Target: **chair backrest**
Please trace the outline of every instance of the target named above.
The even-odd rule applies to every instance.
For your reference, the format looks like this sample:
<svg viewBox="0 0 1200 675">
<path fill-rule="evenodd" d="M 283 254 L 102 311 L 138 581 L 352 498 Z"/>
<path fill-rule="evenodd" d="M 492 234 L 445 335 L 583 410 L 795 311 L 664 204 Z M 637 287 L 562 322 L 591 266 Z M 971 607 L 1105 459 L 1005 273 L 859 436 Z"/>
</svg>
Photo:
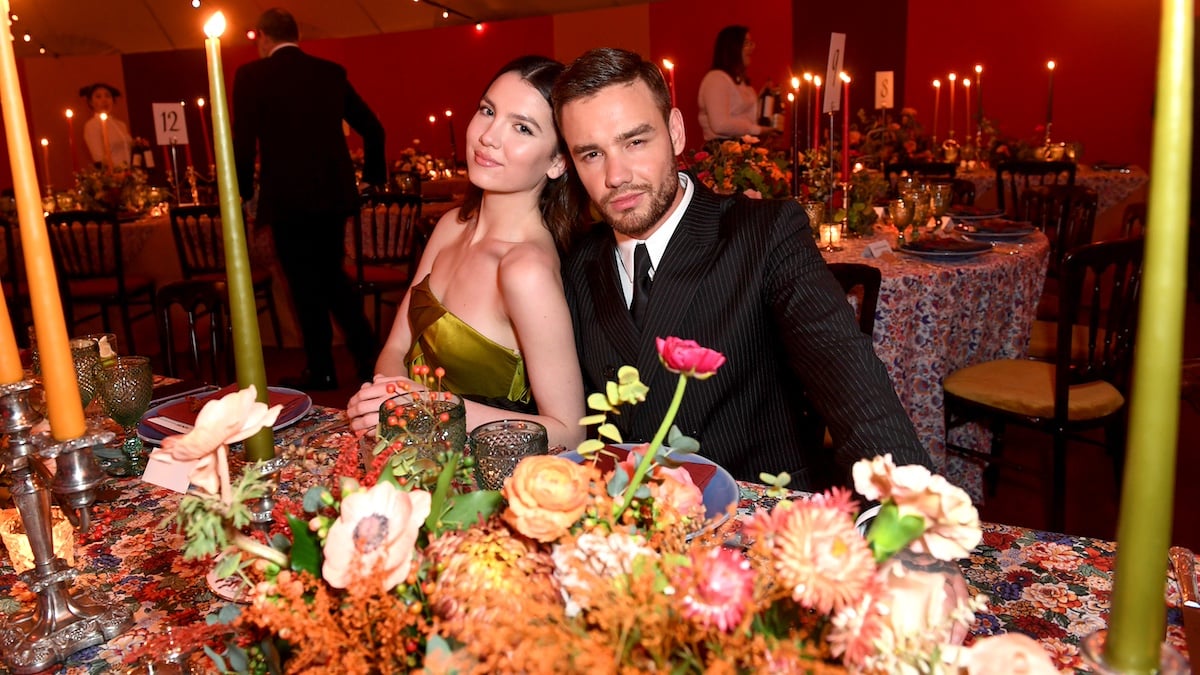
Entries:
<svg viewBox="0 0 1200 675">
<path fill-rule="evenodd" d="M 1063 258 L 1068 251 L 1091 242 L 1098 208 L 1098 193 L 1085 186 L 1045 185 L 1028 189 L 1023 192 L 1017 213 L 1018 219 L 1030 221 L 1047 236 L 1050 246 L 1050 266 L 1047 274 L 1053 277 L 1059 277 Z"/>
<path fill-rule="evenodd" d="M 402 194 L 410 194 L 420 196 L 422 191 L 422 181 L 421 174 L 416 171 L 397 171 L 393 173 L 392 178 L 395 190 Z"/>
<path fill-rule="evenodd" d="M 1006 212 L 1018 208 L 1020 197 L 1025 190 L 1035 186 L 1061 184 L 1071 186 L 1075 185 L 1076 163 L 1069 161 L 1011 161 L 998 163 L 996 170 L 997 207 Z"/>
<path fill-rule="evenodd" d="M 1124 391 L 1133 349 L 1141 284 L 1144 245 L 1140 237 L 1087 244 L 1069 251 L 1064 258 L 1057 332 L 1056 390 L 1056 411 L 1065 411 L 1071 384 L 1103 379 Z M 1078 345 L 1072 350 L 1073 341 L 1080 330 L 1086 331 L 1086 343 L 1082 353 Z"/>
<path fill-rule="evenodd" d="M 199 274 L 225 273 L 225 262 L 220 209 L 219 205 L 174 206 L 170 210 L 170 220 L 182 273 L 185 279 L 189 279 Z"/>
<path fill-rule="evenodd" d="M 421 198 L 417 195 L 393 193 L 380 193 L 363 196 L 354 234 L 357 252 L 357 283 L 363 283 L 363 267 L 367 265 L 391 265 L 416 264 L 416 258 L 419 253 L 417 228 L 421 215 Z"/>
<path fill-rule="evenodd" d="M 1122 221 L 1122 238 L 1127 238 L 1144 236 L 1147 219 L 1147 206 L 1146 202 L 1135 202 L 1127 205 L 1123 212 Z"/>
<path fill-rule="evenodd" d="M 226 335 L 228 324 L 226 313 L 226 288 L 224 282 L 192 279 L 171 282 L 159 288 L 156 297 L 158 319 L 167 376 L 179 378 L 182 374 L 176 361 L 175 346 L 179 340 L 186 339 L 190 359 L 191 377 L 204 378 L 204 350 L 200 349 L 201 344 L 206 344 L 211 358 L 208 374 L 213 384 L 225 384 L 228 358 L 225 353 Z M 179 312 L 184 316 L 184 337 L 177 335 L 175 318 Z"/>
<path fill-rule="evenodd" d="M 907 161 L 903 162 L 897 162 L 885 165 L 884 172 L 889 188 L 889 194 L 896 195 L 898 178 L 905 173 L 917 179 L 939 177 L 952 179 L 956 177 L 957 164 L 949 162 L 924 162 Z"/>
<path fill-rule="evenodd" d="M 829 263 L 828 267 L 840 284 L 848 297 L 852 295 L 857 299 L 859 329 L 868 337 L 872 336 L 874 327 L 882 277 L 880 269 L 863 263 Z"/>
<path fill-rule="evenodd" d="M 104 211 L 67 211 L 52 213 L 46 216 L 46 223 L 52 249 L 57 261 L 59 272 L 66 280 L 80 280 L 115 277 L 123 293 L 123 262 L 120 224 L 115 213 Z"/>
<path fill-rule="evenodd" d="M 952 187 L 951 200 L 951 206 L 970 206 L 974 205 L 976 196 L 976 188 L 975 184 L 972 180 L 960 178 L 954 178 L 951 182 Z"/>
</svg>

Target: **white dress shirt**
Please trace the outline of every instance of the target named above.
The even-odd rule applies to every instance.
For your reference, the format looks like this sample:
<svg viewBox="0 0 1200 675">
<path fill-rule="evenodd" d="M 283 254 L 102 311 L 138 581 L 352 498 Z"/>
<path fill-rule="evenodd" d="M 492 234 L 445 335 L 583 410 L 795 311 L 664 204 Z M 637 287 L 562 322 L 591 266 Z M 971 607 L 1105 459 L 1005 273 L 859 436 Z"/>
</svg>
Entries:
<svg viewBox="0 0 1200 675">
<path fill-rule="evenodd" d="M 684 194 L 680 202 L 664 223 L 645 240 L 637 239 L 614 232 L 617 243 L 615 254 L 621 274 L 622 288 L 627 308 L 631 305 L 633 295 L 634 251 L 636 246 L 641 243 L 646 244 L 651 264 L 650 277 L 653 281 L 655 272 L 672 236 L 688 206 L 694 193 L 694 187 L 686 174 L 681 172 L 678 176 Z"/>
</svg>

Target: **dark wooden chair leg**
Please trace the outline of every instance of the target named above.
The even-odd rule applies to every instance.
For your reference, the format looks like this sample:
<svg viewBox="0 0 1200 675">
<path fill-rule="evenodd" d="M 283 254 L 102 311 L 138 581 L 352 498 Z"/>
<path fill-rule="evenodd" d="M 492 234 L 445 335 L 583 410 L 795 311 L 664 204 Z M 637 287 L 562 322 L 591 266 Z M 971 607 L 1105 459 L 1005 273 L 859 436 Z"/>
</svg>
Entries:
<svg viewBox="0 0 1200 675">
<path fill-rule="evenodd" d="M 1048 529 L 1055 532 L 1065 532 L 1065 526 L 1067 450 L 1068 434 L 1064 429 L 1056 429 L 1054 435 L 1054 443 L 1052 461 L 1052 490 L 1048 505 Z"/>
</svg>

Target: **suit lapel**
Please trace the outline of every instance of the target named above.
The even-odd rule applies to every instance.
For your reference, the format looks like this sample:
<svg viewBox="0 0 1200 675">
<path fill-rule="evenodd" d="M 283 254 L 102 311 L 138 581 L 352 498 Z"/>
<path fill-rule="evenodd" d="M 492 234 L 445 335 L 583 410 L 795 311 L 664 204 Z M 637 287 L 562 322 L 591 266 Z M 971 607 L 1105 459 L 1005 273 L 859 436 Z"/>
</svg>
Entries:
<svg viewBox="0 0 1200 675">
<path fill-rule="evenodd" d="M 722 201 L 692 178 L 695 190 L 692 200 L 672 237 L 655 273 L 646 322 L 637 346 L 638 368 L 644 372 L 656 367 L 658 359 L 654 338 L 677 334 L 677 328 L 685 316 L 702 281 L 710 272 L 711 262 L 716 250 Z M 688 339 L 694 336 L 680 336 Z"/>
<path fill-rule="evenodd" d="M 630 313 L 624 302 L 622 288 L 616 265 L 615 250 L 615 241 L 609 231 L 608 236 L 602 238 L 598 243 L 595 251 L 588 264 L 587 276 L 601 329 L 604 335 L 607 335 L 619 352 L 622 364 L 635 362 L 638 351 L 638 339 L 637 332 Z"/>
</svg>

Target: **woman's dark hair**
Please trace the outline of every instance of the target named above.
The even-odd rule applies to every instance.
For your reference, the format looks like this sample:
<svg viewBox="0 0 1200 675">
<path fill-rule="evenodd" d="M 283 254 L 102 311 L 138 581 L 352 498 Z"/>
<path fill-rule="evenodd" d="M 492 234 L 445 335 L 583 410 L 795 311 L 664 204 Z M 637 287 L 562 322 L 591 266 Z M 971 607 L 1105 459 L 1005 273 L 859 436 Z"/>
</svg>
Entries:
<svg viewBox="0 0 1200 675">
<path fill-rule="evenodd" d="M 79 91 L 79 95 L 84 98 L 90 103 L 91 95 L 98 89 L 106 89 L 113 99 L 121 97 L 121 92 L 115 87 L 106 83 L 98 82 L 82 87 Z"/>
<path fill-rule="evenodd" d="M 577 193 L 571 185 L 566 171 L 562 176 L 550 180 L 543 188 L 539 197 L 539 208 L 543 221 L 553 237 L 560 251 L 567 252 L 574 224 L 579 218 L 580 211 Z M 503 74 L 515 72 L 541 94 L 550 105 L 551 93 L 555 80 L 564 68 L 563 64 L 542 56 L 529 55 L 517 58 L 501 68 L 484 89 L 485 93 Z M 477 215 L 483 196 L 483 189 L 473 184 L 469 184 L 458 217 L 459 222 L 466 222 Z M 567 151 L 564 141 L 555 128 L 557 150 L 567 162 Z"/>
<path fill-rule="evenodd" d="M 749 28 L 739 25 L 730 25 L 722 29 L 718 34 L 714 45 L 712 69 L 725 71 L 737 83 L 747 82 L 746 73 L 746 65 L 743 59 L 743 49 Z"/>
</svg>

